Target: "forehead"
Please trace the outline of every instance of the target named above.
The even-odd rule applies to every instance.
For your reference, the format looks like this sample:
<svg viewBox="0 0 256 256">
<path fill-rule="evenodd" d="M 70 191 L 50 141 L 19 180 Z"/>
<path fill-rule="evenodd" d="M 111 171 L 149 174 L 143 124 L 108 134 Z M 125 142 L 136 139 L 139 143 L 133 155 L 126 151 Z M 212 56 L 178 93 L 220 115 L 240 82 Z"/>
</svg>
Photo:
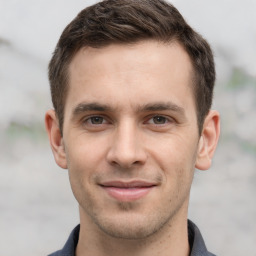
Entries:
<svg viewBox="0 0 256 256">
<path fill-rule="evenodd" d="M 192 70 L 191 60 L 181 44 L 175 41 L 167 43 L 151 40 L 143 40 L 135 43 L 125 44 L 111 44 L 100 48 L 86 47 L 81 48 L 75 55 L 70 64 L 69 70 L 71 75 L 76 73 L 78 66 L 85 65 L 91 70 L 89 71 L 98 72 L 100 67 L 101 69 L 122 67 L 127 68 L 154 68 L 157 73 L 158 70 L 160 72 L 171 71 L 167 68 L 175 69 L 175 67 L 179 68 L 181 63 L 184 69 Z M 172 65 L 175 61 L 178 65 Z M 143 66 L 146 62 L 147 66 Z M 155 68 L 158 65 L 156 70 Z"/>
<path fill-rule="evenodd" d="M 101 48 L 94 48 L 88 47 L 80 49 L 71 62 L 69 68 L 69 91 L 67 97 L 67 108 L 71 105 L 78 104 L 82 101 L 103 101 L 99 103 L 116 105 L 125 103 L 134 104 L 140 103 L 147 104 L 151 101 L 171 100 L 176 104 L 186 104 L 191 101 L 193 106 L 192 79 L 192 67 L 190 59 L 188 55 L 181 45 L 175 42 L 171 43 L 164 43 L 153 41 L 144 41 L 133 44 L 114 44 Z"/>
</svg>

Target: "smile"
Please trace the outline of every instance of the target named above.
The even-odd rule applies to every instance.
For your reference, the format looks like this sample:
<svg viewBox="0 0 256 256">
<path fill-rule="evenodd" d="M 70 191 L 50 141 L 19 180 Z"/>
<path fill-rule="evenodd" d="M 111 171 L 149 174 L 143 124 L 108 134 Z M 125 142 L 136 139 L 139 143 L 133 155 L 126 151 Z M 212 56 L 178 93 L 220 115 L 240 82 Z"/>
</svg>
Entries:
<svg viewBox="0 0 256 256">
<path fill-rule="evenodd" d="M 146 182 L 142 181 L 125 182 L 117 181 L 111 181 L 113 182 L 108 182 L 101 184 L 101 187 L 106 191 L 108 195 L 115 199 L 119 201 L 127 202 L 134 201 L 140 199 L 145 196 L 153 189 L 156 187 L 156 184 Z"/>
</svg>

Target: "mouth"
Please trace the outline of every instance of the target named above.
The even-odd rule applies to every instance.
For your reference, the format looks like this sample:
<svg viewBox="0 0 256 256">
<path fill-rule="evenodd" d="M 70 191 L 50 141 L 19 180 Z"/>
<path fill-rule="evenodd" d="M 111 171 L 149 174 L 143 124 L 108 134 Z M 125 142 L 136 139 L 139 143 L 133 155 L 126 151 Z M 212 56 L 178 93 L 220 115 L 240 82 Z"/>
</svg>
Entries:
<svg viewBox="0 0 256 256">
<path fill-rule="evenodd" d="M 106 192 L 109 196 L 119 201 L 126 202 L 134 201 L 140 199 L 144 197 L 152 190 L 158 185 L 150 182 L 140 181 L 125 182 L 121 181 L 109 181 L 111 182 L 106 182 L 99 185 L 106 191 Z"/>
</svg>

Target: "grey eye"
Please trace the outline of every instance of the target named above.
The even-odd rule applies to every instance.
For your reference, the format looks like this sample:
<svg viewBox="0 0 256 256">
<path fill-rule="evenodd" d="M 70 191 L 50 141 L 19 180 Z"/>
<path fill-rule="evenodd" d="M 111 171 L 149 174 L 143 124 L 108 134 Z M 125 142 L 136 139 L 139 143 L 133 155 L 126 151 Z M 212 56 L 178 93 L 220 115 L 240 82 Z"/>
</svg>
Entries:
<svg viewBox="0 0 256 256">
<path fill-rule="evenodd" d="M 104 122 L 104 118 L 99 116 L 94 116 L 96 117 L 91 117 L 90 120 L 92 124 L 102 124 Z"/>
<path fill-rule="evenodd" d="M 165 124 L 167 120 L 165 117 L 161 116 L 157 116 L 153 117 L 153 120 L 154 124 Z"/>
</svg>

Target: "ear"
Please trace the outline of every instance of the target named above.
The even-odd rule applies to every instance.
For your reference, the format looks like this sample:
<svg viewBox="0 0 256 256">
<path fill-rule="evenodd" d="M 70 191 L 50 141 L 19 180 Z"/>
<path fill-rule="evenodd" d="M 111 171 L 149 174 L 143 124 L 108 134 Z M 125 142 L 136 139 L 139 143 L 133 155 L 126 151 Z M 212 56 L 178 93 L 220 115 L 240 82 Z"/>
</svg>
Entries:
<svg viewBox="0 0 256 256">
<path fill-rule="evenodd" d="M 61 168 L 66 169 L 67 169 L 67 163 L 65 149 L 63 140 L 59 127 L 59 123 L 56 114 L 54 110 L 48 110 L 45 115 L 45 125 L 48 135 L 52 151 L 56 162 Z"/>
<path fill-rule="evenodd" d="M 213 156 L 217 145 L 220 133 L 220 116 L 218 112 L 211 109 L 205 119 L 202 132 L 200 137 L 198 149 L 196 163 L 195 167 L 198 169 L 202 170 L 206 170 L 210 168 L 212 159 Z"/>
</svg>

